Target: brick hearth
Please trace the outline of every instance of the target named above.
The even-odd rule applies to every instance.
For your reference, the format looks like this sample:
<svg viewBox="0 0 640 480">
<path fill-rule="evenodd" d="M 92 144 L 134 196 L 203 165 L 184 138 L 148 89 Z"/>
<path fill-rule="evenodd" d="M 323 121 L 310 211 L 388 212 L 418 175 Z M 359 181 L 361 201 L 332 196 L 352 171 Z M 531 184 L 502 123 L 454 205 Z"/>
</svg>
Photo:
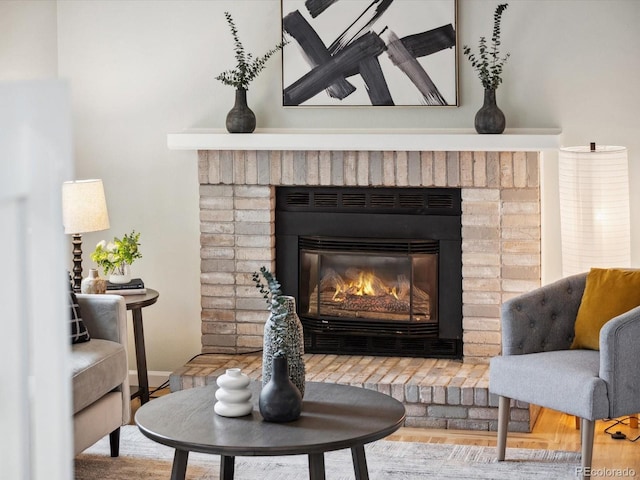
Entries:
<svg viewBox="0 0 640 480">
<path fill-rule="evenodd" d="M 338 383 L 372 389 L 389 395 L 404 403 L 406 410 L 406 426 L 417 427 L 474 430 L 497 430 L 497 397 L 488 393 L 488 365 L 467 363 L 451 360 L 398 357 L 348 356 L 307 354 L 305 358 L 307 381 Z M 251 378 L 261 380 L 262 356 L 258 353 L 240 355 L 206 354 L 197 357 L 170 376 L 170 388 L 174 391 L 211 384 L 228 368 L 239 368 Z M 530 432 L 541 409 L 521 402 L 514 402 L 511 411 L 510 431 Z"/>
</svg>

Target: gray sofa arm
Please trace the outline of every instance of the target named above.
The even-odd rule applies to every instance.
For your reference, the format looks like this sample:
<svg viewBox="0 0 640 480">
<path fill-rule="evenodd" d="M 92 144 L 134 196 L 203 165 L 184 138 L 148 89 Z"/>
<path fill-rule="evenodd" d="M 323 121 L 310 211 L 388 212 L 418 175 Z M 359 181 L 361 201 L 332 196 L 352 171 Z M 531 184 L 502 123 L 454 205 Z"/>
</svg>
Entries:
<svg viewBox="0 0 640 480">
<path fill-rule="evenodd" d="M 606 381 L 609 398 L 610 412 L 609 417 L 613 418 L 640 412 L 640 369 L 638 369 L 638 360 L 640 356 L 640 306 L 631 310 L 612 319 L 603 326 L 600 332 L 600 377 Z"/>
<path fill-rule="evenodd" d="M 573 341 L 575 321 L 585 287 L 587 273 L 583 273 L 564 278 L 504 302 L 501 309 L 502 345 L 502 355 L 514 355 L 568 349 Z"/>
<path fill-rule="evenodd" d="M 100 339 L 114 341 L 123 345 L 125 353 L 127 352 L 127 319 L 125 299 L 121 296 L 101 294 L 97 295 L 78 294 L 77 297 L 84 323 L 92 339 Z M 122 384 L 116 389 L 122 392 L 122 425 L 128 424 L 130 417 L 130 392 L 128 373 Z"/>
<path fill-rule="evenodd" d="M 127 343 L 127 328 L 126 305 L 124 300 L 121 296 L 115 295 L 100 295 L 78 294 L 77 297 L 84 323 L 91 337 L 113 341 L 124 344 L 126 349 Z"/>
</svg>

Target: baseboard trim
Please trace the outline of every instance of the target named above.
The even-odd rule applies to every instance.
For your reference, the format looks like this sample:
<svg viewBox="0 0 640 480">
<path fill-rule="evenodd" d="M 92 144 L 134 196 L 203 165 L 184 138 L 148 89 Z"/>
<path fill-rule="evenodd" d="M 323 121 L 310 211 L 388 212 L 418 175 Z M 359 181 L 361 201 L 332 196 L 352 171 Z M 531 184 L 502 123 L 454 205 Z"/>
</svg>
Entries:
<svg viewBox="0 0 640 480">
<path fill-rule="evenodd" d="M 162 385 L 163 383 L 168 382 L 171 372 L 159 371 L 148 371 L 148 378 L 149 388 L 153 389 L 158 387 Z M 129 381 L 130 385 L 138 386 L 138 381 L 137 370 L 129 370 Z"/>
</svg>

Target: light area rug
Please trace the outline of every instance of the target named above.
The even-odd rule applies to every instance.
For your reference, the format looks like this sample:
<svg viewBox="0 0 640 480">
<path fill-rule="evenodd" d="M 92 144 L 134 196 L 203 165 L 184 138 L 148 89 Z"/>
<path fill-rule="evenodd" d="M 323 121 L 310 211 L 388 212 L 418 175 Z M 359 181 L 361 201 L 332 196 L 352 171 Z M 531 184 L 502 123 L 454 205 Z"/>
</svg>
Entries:
<svg viewBox="0 0 640 480">
<path fill-rule="evenodd" d="M 495 447 L 416 443 L 380 440 L 365 446 L 370 480 L 472 479 L 476 480 L 563 479 L 576 479 L 576 468 L 580 463 L 580 454 L 573 452 L 507 448 L 506 461 L 497 463 Z M 109 480 L 170 479 L 174 450 L 145 438 L 135 426 L 124 426 L 121 432 L 120 457 L 114 458 L 109 457 L 109 445 L 107 436 L 75 459 L 75 480 Z M 299 480 L 308 478 L 307 456 L 300 455 L 283 457 L 236 457 L 235 480 Z M 214 480 L 219 478 L 219 456 L 194 453 L 190 453 L 186 478 L 190 480 Z M 326 480 L 351 480 L 355 479 L 350 450 L 325 453 Z"/>
</svg>

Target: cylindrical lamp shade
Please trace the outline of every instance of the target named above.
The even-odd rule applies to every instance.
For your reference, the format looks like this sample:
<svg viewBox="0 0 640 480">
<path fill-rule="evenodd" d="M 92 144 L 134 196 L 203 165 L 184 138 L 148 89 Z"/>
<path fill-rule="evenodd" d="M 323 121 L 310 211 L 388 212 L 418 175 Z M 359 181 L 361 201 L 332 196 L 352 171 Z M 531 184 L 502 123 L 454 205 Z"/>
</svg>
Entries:
<svg viewBox="0 0 640 480">
<path fill-rule="evenodd" d="M 597 146 L 594 151 L 589 147 L 569 147 L 560 149 L 559 162 L 559 193 L 561 220 L 562 258 L 563 276 L 587 271 L 593 267 L 628 267 L 630 263 L 630 218 L 627 149 L 619 146 Z"/>
<path fill-rule="evenodd" d="M 86 180 L 64 182 L 62 188 L 63 225 L 66 234 L 80 234 L 108 229 L 110 225 L 108 215 L 103 185 L 102 180 L 96 179 Z"/>
</svg>

